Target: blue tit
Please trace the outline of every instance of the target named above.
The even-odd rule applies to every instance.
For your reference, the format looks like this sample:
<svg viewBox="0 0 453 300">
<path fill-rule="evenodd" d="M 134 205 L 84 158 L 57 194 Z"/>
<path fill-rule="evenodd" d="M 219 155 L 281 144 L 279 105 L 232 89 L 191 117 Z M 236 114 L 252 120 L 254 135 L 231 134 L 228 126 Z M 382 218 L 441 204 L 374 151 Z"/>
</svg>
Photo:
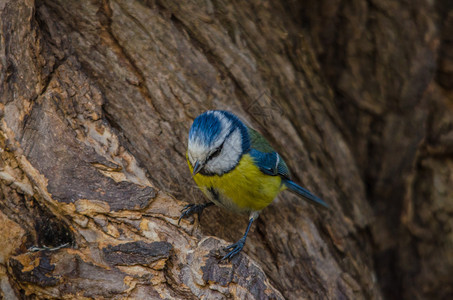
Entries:
<svg viewBox="0 0 453 300">
<path fill-rule="evenodd" d="M 243 248 L 252 222 L 258 218 L 260 211 L 269 205 L 281 190 L 289 189 L 310 202 L 327 207 L 325 202 L 291 180 L 289 169 L 283 159 L 269 144 L 262 135 L 253 129 L 248 127 L 236 116 L 230 112 L 213 110 L 204 112 L 195 119 L 191 127 L 188 140 L 187 161 L 194 180 L 198 186 L 211 202 L 204 204 L 189 204 L 182 211 L 180 219 L 196 213 L 200 216 L 204 208 L 214 204 L 239 213 L 248 213 L 250 217 L 245 233 L 239 241 L 224 249 L 229 252 L 221 259 L 230 259 L 239 253 Z"/>
</svg>

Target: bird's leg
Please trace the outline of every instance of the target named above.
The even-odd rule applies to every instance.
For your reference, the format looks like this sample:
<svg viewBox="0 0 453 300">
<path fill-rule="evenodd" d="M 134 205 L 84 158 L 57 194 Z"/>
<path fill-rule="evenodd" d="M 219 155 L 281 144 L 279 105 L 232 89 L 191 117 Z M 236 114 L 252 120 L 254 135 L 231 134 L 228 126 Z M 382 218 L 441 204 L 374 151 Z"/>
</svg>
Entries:
<svg viewBox="0 0 453 300">
<path fill-rule="evenodd" d="M 223 249 L 226 251 L 229 251 L 229 253 L 225 255 L 222 259 L 222 260 L 226 260 L 226 259 L 230 260 L 242 250 L 245 244 L 247 236 L 248 233 L 254 220 L 258 217 L 258 212 L 253 212 L 250 216 L 248 225 L 244 235 L 239 241 Z"/>
<path fill-rule="evenodd" d="M 181 215 L 178 221 L 178 226 L 181 220 L 181 219 L 185 218 L 195 213 L 199 214 L 198 215 L 198 219 L 200 222 L 201 215 L 204 209 L 209 206 L 214 205 L 214 203 L 212 202 L 207 202 L 209 203 L 199 204 L 189 204 L 184 207 L 181 211 Z"/>
</svg>

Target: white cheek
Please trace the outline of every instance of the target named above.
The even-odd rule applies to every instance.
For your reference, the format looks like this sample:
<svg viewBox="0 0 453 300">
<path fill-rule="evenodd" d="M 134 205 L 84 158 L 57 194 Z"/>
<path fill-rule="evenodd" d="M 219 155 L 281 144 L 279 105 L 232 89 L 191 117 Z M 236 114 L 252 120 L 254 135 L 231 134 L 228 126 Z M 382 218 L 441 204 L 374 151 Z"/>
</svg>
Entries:
<svg viewBox="0 0 453 300">
<path fill-rule="evenodd" d="M 223 174 L 225 172 L 234 168 L 237 164 L 242 153 L 242 138 L 239 129 L 236 129 L 228 138 L 225 142 L 221 153 L 219 156 L 211 160 L 205 167 L 211 172 L 219 174 Z"/>
</svg>

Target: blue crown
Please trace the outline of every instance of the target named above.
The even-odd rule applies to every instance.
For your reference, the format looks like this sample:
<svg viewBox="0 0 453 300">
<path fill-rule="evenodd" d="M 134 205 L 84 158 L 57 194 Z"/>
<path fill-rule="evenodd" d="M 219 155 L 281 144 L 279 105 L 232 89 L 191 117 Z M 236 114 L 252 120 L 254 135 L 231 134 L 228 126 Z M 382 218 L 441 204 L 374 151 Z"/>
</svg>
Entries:
<svg viewBox="0 0 453 300">
<path fill-rule="evenodd" d="M 232 125 L 230 131 L 231 134 L 236 128 L 240 128 L 242 139 L 242 148 L 243 152 L 249 151 L 250 145 L 250 141 L 247 128 L 239 118 L 230 112 L 226 111 L 217 110 L 215 111 L 207 111 L 198 116 L 194 121 L 191 128 L 189 132 L 189 140 L 197 141 L 197 142 L 206 146 L 211 146 L 220 134 L 222 130 L 222 123 L 214 113 L 217 112 L 221 114 L 230 121 Z"/>
</svg>

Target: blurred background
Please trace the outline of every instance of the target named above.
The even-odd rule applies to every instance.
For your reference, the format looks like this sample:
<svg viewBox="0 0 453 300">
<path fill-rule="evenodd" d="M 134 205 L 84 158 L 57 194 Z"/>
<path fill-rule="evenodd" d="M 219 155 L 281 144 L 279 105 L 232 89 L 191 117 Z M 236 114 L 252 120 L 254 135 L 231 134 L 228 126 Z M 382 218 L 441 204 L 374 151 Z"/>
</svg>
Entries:
<svg viewBox="0 0 453 300">
<path fill-rule="evenodd" d="M 85 1 L 47 0 L 0 0 L 0 199 L 1 291 L 4 298 L 114 297 L 187 299 L 191 298 L 384 299 L 452 299 L 453 290 L 453 2 L 448 0 L 220 1 L 113 0 Z M 231 242 L 241 237 L 248 219 L 214 207 L 206 210 L 200 224 L 176 226 L 182 202 L 206 202 L 192 181 L 185 159 L 187 133 L 195 116 L 208 109 L 230 109 L 265 136 L 283 157 L 293 172 L 294 179 L 329 203 L 330 210 L 317 210 L 285 192 L 264 211 L 252 229 L 242 257 L 228 266 L 219 266 L 208 254 L 220 245 L 200 242 L 211 236 Z M 138 259 L 139 248 L 149 257 L 159 249 L 160 267 L 149 267 L 150 262 Z M 148 242 L 126 248 L 113 248 L 120 243 Z M 109 256 L 111 252 L 122 253 L 121 263 Z M 40 251 L 30 256 L 31 246 L 40 247 Z M 66 246 L 51 253 L 48 247 Z M 96 278 L 97 284 L 83 278 Z"/>
</svg>

